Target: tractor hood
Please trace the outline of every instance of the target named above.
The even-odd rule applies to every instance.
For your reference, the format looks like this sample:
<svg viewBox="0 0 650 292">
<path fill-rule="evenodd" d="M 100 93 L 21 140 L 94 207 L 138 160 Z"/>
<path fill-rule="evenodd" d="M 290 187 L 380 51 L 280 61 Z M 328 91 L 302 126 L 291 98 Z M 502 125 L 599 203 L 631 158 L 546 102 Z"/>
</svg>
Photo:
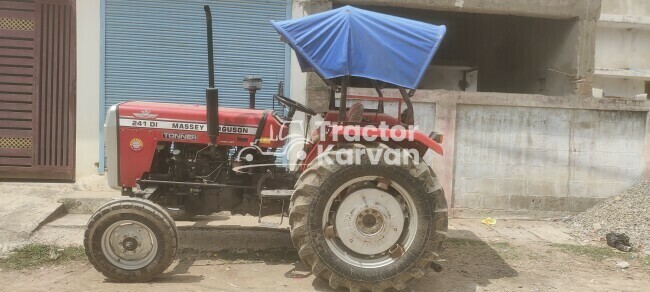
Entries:
<svg viewBox="0 0 650 292">
<path fill-rule="evenodd" d="M 439 46 L 446 32 L 446 27 L 364 10 L 350 6 L 345 6 L 340 8 L 293 20 L 271 22 L 273 26 L 296 53 L 303 72 L 315 71 L 326 79 L 349 75 L 382 81 L 412 89 L 416 89 Z"/>
</svg>

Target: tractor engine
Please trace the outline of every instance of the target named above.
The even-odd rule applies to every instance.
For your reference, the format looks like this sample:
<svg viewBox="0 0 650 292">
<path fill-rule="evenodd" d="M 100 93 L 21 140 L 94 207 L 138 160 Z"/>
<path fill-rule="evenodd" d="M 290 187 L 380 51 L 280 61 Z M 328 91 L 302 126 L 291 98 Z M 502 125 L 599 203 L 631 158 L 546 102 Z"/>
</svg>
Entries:
<svg viewBox="0 0 650 292">
<path fill-rule="evenodd" d="M 228 149 L 224 148 L 213 153 L 208 151 L 204 151 L 207 147 L 200 148 L 203 145 L 170 142 L 172 143 L 158 143 L 152 166 L 148 177 L 153 180 L 181 181 L 194 182 L 216 182 L 219 177 L 220 171 L 226 169 L 224 166 L 229 163 Z"/>
<path fill-rule="evenodd" d="M 206 120 L 206 108 L 202 106 L 143 102 L 127 102 L 112 106 L 108 113 L 105 125 L 109 186 L 122 190 L 124 195 L 147 198 L 167 208 L 174 217 L 180 219 L 222 211 L 229 211 L 235 214 L 277 214 L 282 212 L 282 201 L 263 200 L 261 194 L 262 190 L 289 189 L 296 180 L 296 174 L 276 165 L 275 150 L 283 145 L 282 137 L 288 128 L 273 111 L 223 108 L 218 109 L 219 133 L 216 144 L 210 145 Z"/>
<path fill-rule="evenodd" d="M 189 218 L 195 215 L 205 215 L 222 211 L 229 211 L 234 214 L 249 214 L 258 215 L 260 204 L 259 192 L 263 189 L 282 187 L 274 183 L 278 180 L 267 180 L 271 175 L 286 177 L 282 171 L 274 166 L 275 156 L 257 152 L 251 148 L 233 147 L 216 147 L 216 151 L 212 151 L 208 146 L 185 143 L 158 143 L 150 172 L 144 174 L 141 185 L 145 187 L 145 194 L 147 186 L 157 185 L 150 199 L 166 207 L 176 218 Z M 267 203 L 263 213 L 279 213 L 283 211 Z M 188 184 L 177 184 L 173 182 L 184 182 Z"/>
</svg>

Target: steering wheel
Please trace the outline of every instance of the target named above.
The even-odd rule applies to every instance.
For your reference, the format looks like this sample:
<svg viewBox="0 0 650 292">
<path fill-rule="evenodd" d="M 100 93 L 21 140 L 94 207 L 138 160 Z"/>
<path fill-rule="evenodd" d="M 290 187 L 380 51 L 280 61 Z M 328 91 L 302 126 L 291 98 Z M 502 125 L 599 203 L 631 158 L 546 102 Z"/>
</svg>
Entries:
<svg viewBox="0 0 650 292">
<path fill-rule="evenodd" d="M 274 94 L 273 97 L 275 99 L 281 104 L 286 107 L 291 111 L 289 112 L 295 111 L 299 111 L 312 116 L 317 115 L 317 113 L 313 110 L 306 106 L 300 103 L 279 94 Z"/>
</svg>

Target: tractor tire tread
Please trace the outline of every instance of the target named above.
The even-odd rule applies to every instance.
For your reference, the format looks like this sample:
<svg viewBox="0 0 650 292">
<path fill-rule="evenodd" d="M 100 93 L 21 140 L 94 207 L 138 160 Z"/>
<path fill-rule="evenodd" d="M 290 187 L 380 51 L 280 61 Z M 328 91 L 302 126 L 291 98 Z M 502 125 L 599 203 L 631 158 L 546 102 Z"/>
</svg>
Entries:
<svg viewBox="0 0 650 292">
<path fill-rule="evenodd" d="M 106 204 L 99 209 L 91 216 L 84 234 L 84 244 L 85 252 L 90 262 L 99 272 L 112 281 L 128 283 L 135 282 L 145 282 L 160 274 L 170 266 L 176 255 L 178 248 L 178 232 L 175 224 L 173 220 L 166 210 L 152 202 L 144 199 L 130 197 L 115 200 Z M 102 253 L 101 247 L 102 235 L 94 233 L 101 223 L 105 225 L 115 216 L 120 217 L 126 210 L 150 219 L 153 222 L 159 222 L 158 228 L 162 235 L 169 238 L 160 238 L 159 252 L 154 259 L 152 263 L 142 268 L 135 270 L 125 270 L 114 266 L 106 259 Z"/>
<path fill-rule="evenodd" d="M 415 163 L 409 153 L 401 148 L 402 155 L 410 155 L 406 166 L 414 178 L 426 186 L 427 196 L 433 199 L 429 202 L 434 214 L 434 221 L 432 225 L 434 229 L 422 255 L 410 267 L 394 277 L 373 282 L 364 282 L 347 279 L 321 261 L 318 255 L 311 245 L 307 221 L 309 217 L 310 207 L 318 193 L 319 186 L 325 178 L 337 172 L 342 166 L 333 164 L 319 163 L 319 158 L 326 156 L 333 160 L 337 150 L 344 148 L 351 149 L 368 149 L 372 151 L 390 149 L 387 145 L 380 143 L 371 143 L 367 145 L 356 143 L 343 145 L 338 148 L 322 153 L 310 164 L 300 177 L 295 187 L 295 191 L 291 199 L 289 219 L 291 238 L 294 245 L 299 252 L 299 257 L 312 268 L 312 272 L 317 276 L 326 280 L 333 289 L 346 288 L 350 291 L 383 291 L 389 289 L 404 290 L 412 280 L 423 277 L 426 271 L 432 262 L 438 259 L 447 229 L 447 206 L 442 188 L 433 170 L 425 163 Z"/>
</svg>

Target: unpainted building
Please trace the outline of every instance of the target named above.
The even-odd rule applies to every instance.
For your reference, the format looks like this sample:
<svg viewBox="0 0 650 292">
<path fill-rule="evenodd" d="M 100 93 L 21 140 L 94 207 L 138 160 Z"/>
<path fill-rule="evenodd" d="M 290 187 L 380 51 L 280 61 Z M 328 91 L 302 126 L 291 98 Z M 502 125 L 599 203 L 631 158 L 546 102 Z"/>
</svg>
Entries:
<svg viewBox="0 0 650 292">
<path fill-rule="evenodd" d="M 650 131 L 648 114 L 650 102 L 627 99 L 600 99 L 592 97 L 597 27 L 601 6 L 598 0 L 550 1 L 466 0 L 429 1 L 348 0 L 344 1 L 314 1 L 294 3 L 294 17 L 305 15 L 349 4 L 380 12 L 447 26 L 448 32 L 419 89 L 415 94 L 416 122 L 422 131 L 437 130 L 445 135 L 443 156 L 432 155 L 426 158 L 433 166 L 445 190 L 451 211 L 456 216 L 483 216 L 486 212 L 518 217 L 541 217 L 583 211 L 600 201 L 638 182 L 650 179 Z M 322 110 L 326 105 L 327 90 L 315 75 L 302 77 L 292 70 L 292 93 L 296 98 L 304 93 L 308 105 Z M 351 94 L 373 95 L 375 90 L 358 83 Z M 396 90 L 386 90 L 386 96 L 399 96 Z M 396 111 L 389 105 L 387 111 Z"/>
</svg>

